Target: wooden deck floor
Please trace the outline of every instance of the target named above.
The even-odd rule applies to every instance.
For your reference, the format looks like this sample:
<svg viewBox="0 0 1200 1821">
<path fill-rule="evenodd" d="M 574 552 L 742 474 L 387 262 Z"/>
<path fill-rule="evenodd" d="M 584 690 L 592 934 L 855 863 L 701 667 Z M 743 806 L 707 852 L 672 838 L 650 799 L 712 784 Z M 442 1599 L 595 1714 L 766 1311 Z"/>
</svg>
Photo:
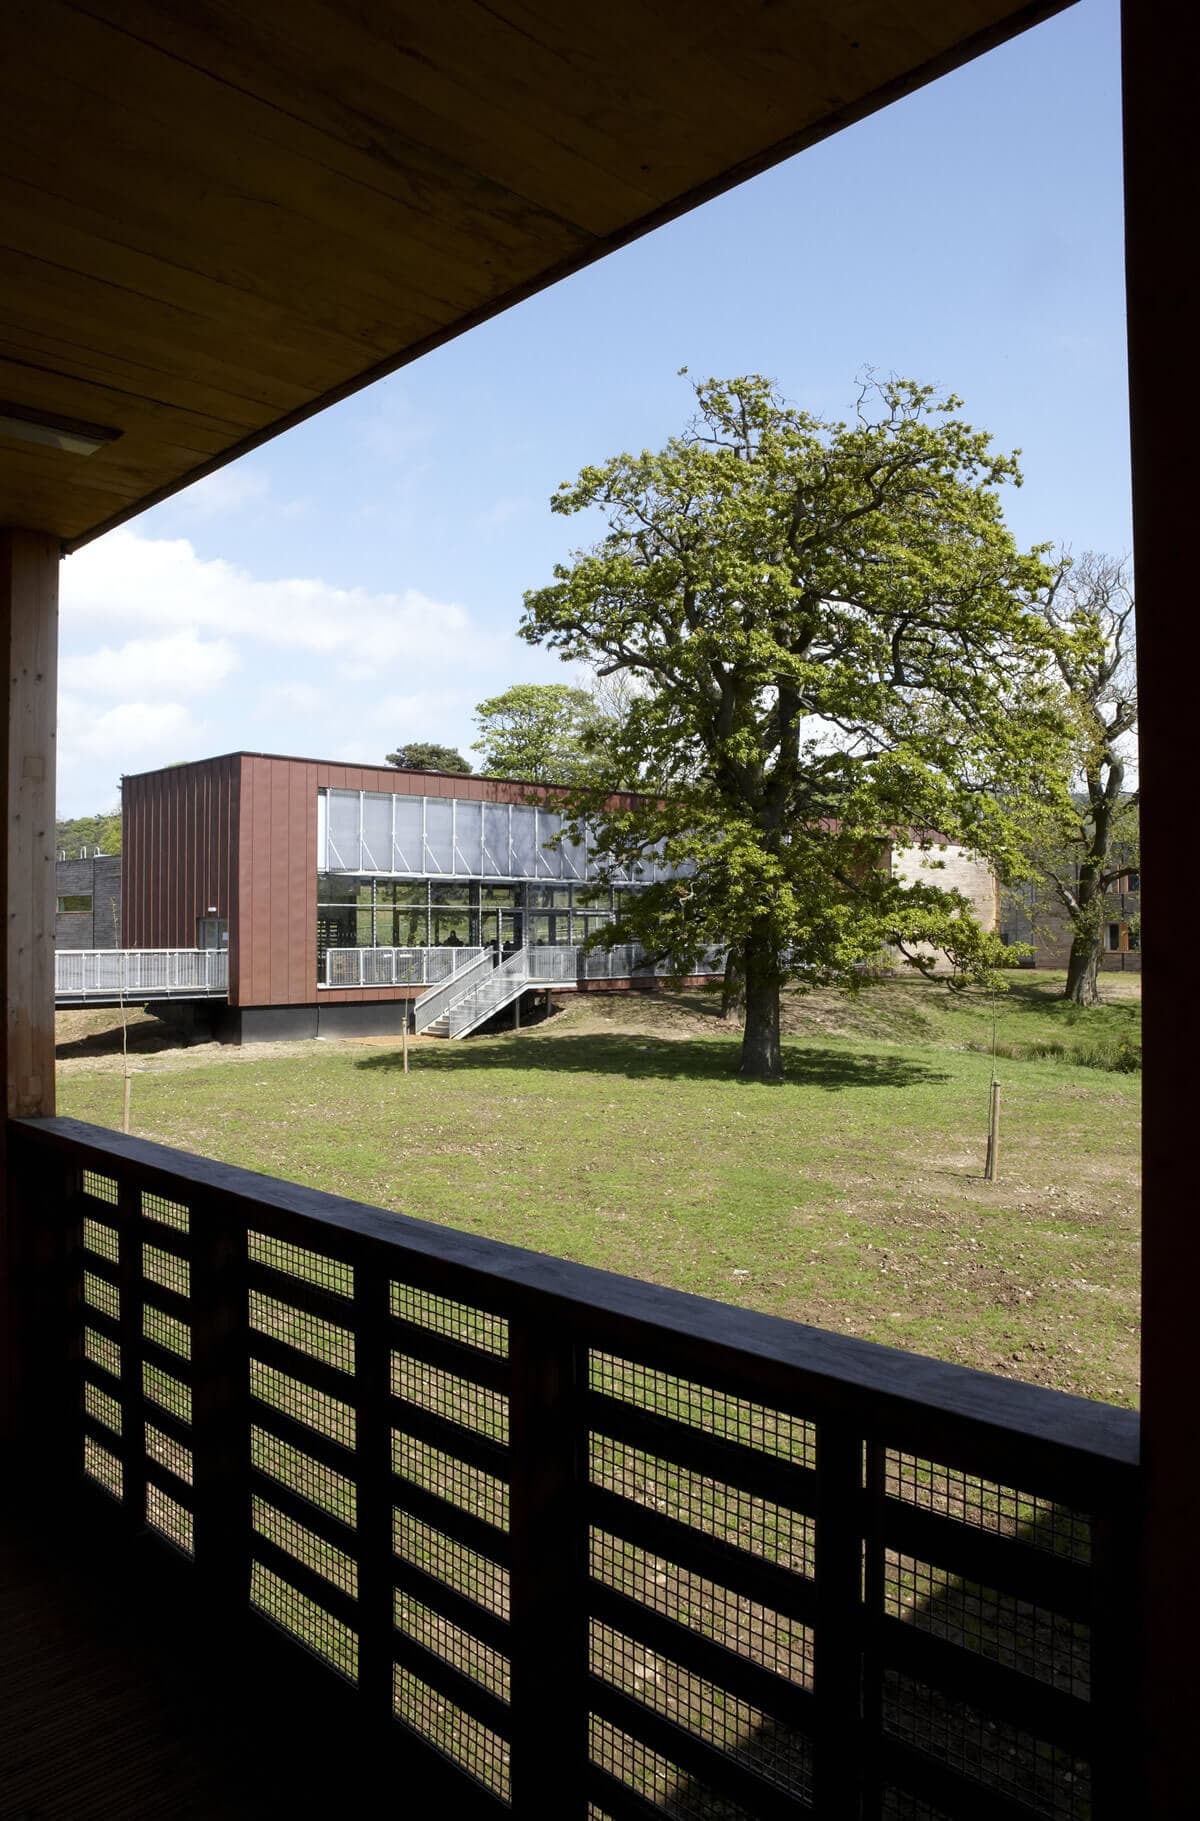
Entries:
<svg viewBox="0 0 1200 1821">
<path fill-rule="evenodd" d="M 157 1585 L 139 1598 L 137 1577 L 75 1550 L 51 1529 L 18 1526 L 0 1506 L 0 1821 L 248 1821 L 252 1818 L 352 1815 L 370 1808 L 368 1770 L 340 1727 L 336 1687 L 331 1692 L 323 1741 L 313 1712 L 273 1704 L 260 1679 L 237 1673 L 245 1652 L 234 1642 L 223 1674 L 213 1674 L 214 1654 L 195 1650 L 195 1635 Z M 322 1679 L 315 1713 L 326 1718 Z"/>
</svg>

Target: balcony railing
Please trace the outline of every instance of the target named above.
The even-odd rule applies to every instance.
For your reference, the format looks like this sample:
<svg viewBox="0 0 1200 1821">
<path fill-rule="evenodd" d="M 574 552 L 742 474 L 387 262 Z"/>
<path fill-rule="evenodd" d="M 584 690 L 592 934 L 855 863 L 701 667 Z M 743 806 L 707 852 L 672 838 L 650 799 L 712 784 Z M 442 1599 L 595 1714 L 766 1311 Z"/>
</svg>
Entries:
<svg viewBox="0 0 1200 1821">
<path fill-rule="evenodd" d="M 187 1557 L 213 1615 L 250 1608 L 342 1679 L 396 1749 L 434 1753 L 460 1777 L 463 1812 L 563 1817 L 861 1817 L 863 1821 L 1129 1821 L 1130 1716 L 1124 1691 L 1138 1487 L 1134 1415 L 511 1248 L 61 1119 L 9 1123 L 29 1433 L 152 1544 Z"/>
<path fill-rule="evenodd" d="M 55 951 L 55 1003 L 114 1002 L 122 998 L 138 1002 L 167 998 L 226 997 L 228 989 L 228 952 L 224 950 L 179 949 L 131 950 Z"/>
<path fill-rule="evenodd" d="M 389 947 L 331 948 L 325 951 L 323 977 L 320 984 L 329 987 L 352 988 L 371 986 L 431 985 L 451 979 L 489 951 L 477 946 L 451 946 L 394 948 Z"/>
</svg>

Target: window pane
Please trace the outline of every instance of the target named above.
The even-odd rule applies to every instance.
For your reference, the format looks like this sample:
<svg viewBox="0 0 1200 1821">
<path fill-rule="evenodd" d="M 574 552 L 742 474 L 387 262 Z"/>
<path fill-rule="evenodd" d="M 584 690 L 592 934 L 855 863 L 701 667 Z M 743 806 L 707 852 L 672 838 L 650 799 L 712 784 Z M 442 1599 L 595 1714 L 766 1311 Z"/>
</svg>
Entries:
<svg viewBox="0 0 1200 1821">
<path fill-rule="evenodd" d="M 559 814 L 540 809 L 535 812 L 536 820 L 536 876 L 558 878 L 562 873 L 562 856 L 559 847 L 547 847 L 546 843 L 556 838 L 561 833 L 562 819 Z"/>
<path fill-rule="evenodd" d="M 453 859 L 451 829 L 451 805 L 448 799 L 426 798 L 425 803 L 425 843 L 426 863 L 430 871 L 438 873 L 450 873 L 453 868 Z"/>
<path fill-rule="evenodd" d="M 462 883 L 433 883 L 430 888 L 432 905 L 448 905 L 468 907 L 470 903 L 470 885 L 464 880 Z"/>
<path fill-rule="evenodd" d="M 514 876 L 524 878 L 534 877 L 538 871 L 537 862 L 538 849 L 537 845 L 536 812 L 533 808 L 521 805 L 514 805 L 512 811 L 512 850 L 513 858 L 512 871 Z"/>
<path fill-rule="evenodd" d="M 468 910 L 457 911 L 442 910 L 434 912 L 432 918 L 434 946 L 472 945 L 472 916 Z"/>
<path fill-rule="evenodd" d="M 398 873 L 421 875 L 425 870 L 421 846 L 422 798 L 397 796 L 394 807 L 394 841 L 392 869 Z"/>
<path fill-rule="evenodd" d="M 508 835 L 509 810 L 507 805 L 484 803 L 483 808 L 483 837 L 482 874 L 502 877 L 511 875 Z"/>
<path fill-rule="evenodd" d="M 358 872 L 362 865 L 359 840 L 360 804 L 358 792 L 331 790 L 328 794 L 329 855 L 328 860 L 330 867 L 341 871 Z"/>
<path fill-rule="evenodd" d="M 371 890 L 369 880 L 328 874 L 319 874 L 317 882 L 317 898 L 319 904 L 346 904 L 358 901 L 361 895 L 369 905 Z"/>
<path fill-rule="evenodd" d="M 390 871 L 392 850 L 392 798 L 390 794 L 368 793 L 363 797 L 363 844 L 362 865 L 378 871 Z"/>
<path fill-rule="evenodd" d="M 455 871 L 477 877 L 482 873 L 482 802 L 458 801 L 455 806 L 454 822 L 456 855 Z"/>
<path fill-rule="evenodd" d="M 481 889 L 481 902 L 486 905 L 514 906 L 520 901 L 520 888 L 511 886 L 493 886 L 483 885 Z"/>
</svg>

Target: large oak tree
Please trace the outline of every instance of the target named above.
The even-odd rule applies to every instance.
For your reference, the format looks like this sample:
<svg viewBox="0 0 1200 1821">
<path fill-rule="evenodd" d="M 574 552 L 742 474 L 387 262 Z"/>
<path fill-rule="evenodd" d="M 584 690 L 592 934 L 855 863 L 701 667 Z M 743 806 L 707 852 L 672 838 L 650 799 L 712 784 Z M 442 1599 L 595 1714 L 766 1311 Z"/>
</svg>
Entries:
<svg viewBox="0 0 1200 1821">
<path fill-rule="evenodd" d="M 1002 862 L 1016 854 L 1013 802 L 1053 789 L 1062 771 L 1063 726 L 1050 667 L 1047 622 L 1035 609 L 1051 578 L 1039 552 L 1021 552 L 1004 523 L 997 488 L 1020 479 L 1016 462 L 961 419 L 959 401 L 906 381 L 870 382 L 851 422 L 825 422 L 786 403 L 763 377 L 699 383 L 694 423 L 660 451 L 625 454 L 583 472 L 553 496 L 555 512 L 601 514 L 608 529 L 526 598 L 521 634 L 604 676 L 623 673 L 633 681 L 622 725 L 607 731 L 609 782 L 638 780 L 646 795 L 615 808 L 598 777 L 577 788 L 572 808 L 609 864 L 633 867 L 648 847 L 691 872 L 631 894 L 613 940 L 642 939 L 685 966 L 710 944 L 730 949 L 744 974 L 746 1015 L 741 1072 L 758 1080 L 780 1077 L 780 989 L 788 979 L 854 983 L 884 945 L 898 943 L 921 966 L 923 943 L 948 951 L 961 974 L 977 973 L 1000 956 L 960 896 L 939 886 L 935 872 L 906 889 L 882 862 L 890 841 L 924 829 Z"/>
</svg>

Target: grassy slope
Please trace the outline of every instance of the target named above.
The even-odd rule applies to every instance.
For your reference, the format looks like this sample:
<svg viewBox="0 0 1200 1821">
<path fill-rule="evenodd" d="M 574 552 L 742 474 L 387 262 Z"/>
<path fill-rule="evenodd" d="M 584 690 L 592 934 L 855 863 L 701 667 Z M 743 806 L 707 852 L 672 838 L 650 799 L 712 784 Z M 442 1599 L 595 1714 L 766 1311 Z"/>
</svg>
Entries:
<svg viewBox="0 0 1200 1821">
<path fill-rule="evenodd" d="M 879 983 L 855 1001 L 823 993 L 788 1004 L 787 1083 L 770 1089 L 734 1079 L 737 1040 L 704 997 L 570 999 L 558 1017 L 518 1035 L 416 1044 L 407 1080 L 394 1043 L 262 1046 L 237 1052 L 196 1049 L 146 1057 L 134 1086 L 135 1129 L 144 1135 L 422 1216 L 732 1301 L 1113 1401 L 1132 1402 L 1136 1383 L 1138 1078 L 1056 1060 L 1000 1060 L 1004 1116 L 1001 1181 L 982 1183 L 992 1026 L 990 1001 L 917 981 Z M 1056 1005 L 1052 978 L 1020 975 L 998 1011 L 999 1045 L 1089 1047 L 1137 1032 L 1135 982 L 1106 981 L 1114 1001 L 1095 1014 Z M 103 1124 L 120 1123 L 119 1062 L 75 1025 L 60 1079 L 61 1110 Z"/>
</svg>

